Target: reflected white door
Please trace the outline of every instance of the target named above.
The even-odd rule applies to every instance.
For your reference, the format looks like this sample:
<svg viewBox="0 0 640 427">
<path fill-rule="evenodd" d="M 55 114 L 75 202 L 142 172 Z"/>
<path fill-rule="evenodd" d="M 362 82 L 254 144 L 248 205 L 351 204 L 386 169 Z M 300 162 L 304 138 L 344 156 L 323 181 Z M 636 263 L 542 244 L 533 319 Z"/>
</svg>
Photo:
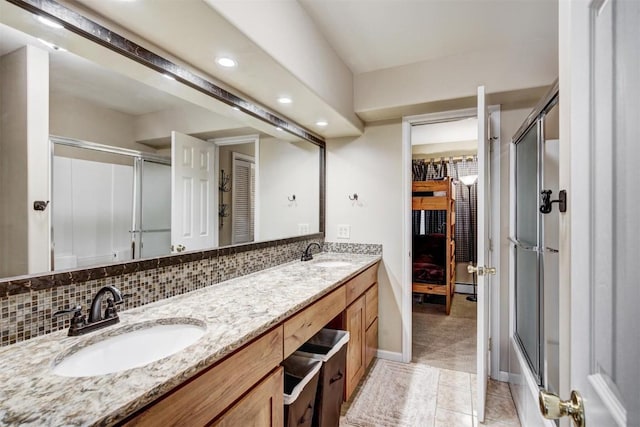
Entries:
<svg viewBox="0 0 640 427">
<path fill-rule="evenodd" d="M 214 246 L 217 229 L 217 213 L 215 207 L 214 194 L 216 189 L 214 161 L 215 145 L 211 143 L 177 132 L 173 131 L 171 135 L 172 163 L 172 192 L 171 243 L 173 252 L 189 251 L 210 248 Z"/>
<path fill-rule="evenodd" d="M 638 123 L 640 119 L 640 25 L 640 2 L 624 0 L 574 1 L 561 6 L 571 47 L 571 65 L 560 80 L 561 98 L 565 92 L 569 105 L 561 109 L 561 144 L 566 137 L 570 142 L 570 155 L 561 158 L 561 172 L 570 176 L 568 216 L 562 225 L 560 253 L 570 249 L 570 259 L 562 267 L 570 271 L 570 293 L 561 308 L 560 324 L 570 332 L 561 345 L 561 360 L 566 360 L 565 370 L 561 372 L 561 398 L 568 399 L 570 390 L 579 391 L 584 399 L 586 426 L 640 426 L 640 334 L 637 328 L 640 293 L 637 270 L 640 236 L 637 214 L 640 210 L 639 169 L 640 149 Z"/>
<path fill-rule="evenodd" d="M 477 416 L 479 421 L 484 421 L 487 383 L 488 379 L 489 345 L 489 310 L 491 274 L 488 274 L 490 265 L 489 244 L 490 231 L 489 226 L 491 204 L 489 192 L 489 179 L 490 173 L 489 164 L 488 112 L 486 107 L 484 86 L 479 86 L 477 92 L 478 147 L 477 222 L 477 358 Z"/>
</svg>

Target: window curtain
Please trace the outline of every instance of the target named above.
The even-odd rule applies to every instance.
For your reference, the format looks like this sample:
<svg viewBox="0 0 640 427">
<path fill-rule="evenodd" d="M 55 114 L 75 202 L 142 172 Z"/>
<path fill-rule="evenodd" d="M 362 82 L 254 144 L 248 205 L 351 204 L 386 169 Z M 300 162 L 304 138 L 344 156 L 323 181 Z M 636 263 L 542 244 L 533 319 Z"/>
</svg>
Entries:
<svg viewBox="0 0 640 427">
<path fill-rule="evenodd" d="M 412 161 L 413 181 L 422 181 L 450 177 L 454 179 L 456 191 L 456 225 L 455 230 L 456 252 L 456 262 L 468 262 L 472 260 L 473 256 L 471 241 L 471 229 L 475 230 L 477 215 L 477 184 L 472 184 L 470 191 L 458 178 L 462 176 L 478 174 L 477 157 L 474 156 L 472 160 L 465 159 L 457 161 L 440 159 L 441 161 L 417 159 Z M 446 211 L 413 211 L 413 235 L 421 235 L 446 232 Z M 469 208 L 469 194 L 471 198 L 471 212 Z"/>
</svg>

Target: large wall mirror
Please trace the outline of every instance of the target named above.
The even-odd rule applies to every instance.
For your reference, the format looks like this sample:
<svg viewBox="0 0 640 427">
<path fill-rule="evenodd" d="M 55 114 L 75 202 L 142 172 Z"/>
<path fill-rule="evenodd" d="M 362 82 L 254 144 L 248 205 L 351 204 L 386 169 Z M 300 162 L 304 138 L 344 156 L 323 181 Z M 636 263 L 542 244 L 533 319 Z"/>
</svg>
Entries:
<svg viewBox="0 0 640 427">
<path fill-rule="evenodd" d="M 238 109 L 172 77 L 125 56 L 6 1 L 0 0 L 0 278 L 96 266 L 192 251 L 312 234 L 323 231 L 321 199 L 324 151 L 321 139 L 310 141 Z"/>
</svg>

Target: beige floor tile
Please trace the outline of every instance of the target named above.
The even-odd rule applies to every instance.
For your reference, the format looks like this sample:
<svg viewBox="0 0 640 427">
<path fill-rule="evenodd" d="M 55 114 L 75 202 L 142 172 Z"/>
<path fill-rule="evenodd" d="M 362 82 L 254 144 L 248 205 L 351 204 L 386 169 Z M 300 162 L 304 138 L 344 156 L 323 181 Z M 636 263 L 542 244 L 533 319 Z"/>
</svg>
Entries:
<svg viewBox="0 0 640 427">
<path fill-rule="evenodd" d="M 463 372 L 446 369 L 440 369 L 439 381 L 439 385 L 441 385 L 453 387 L 470 389 L 470 374 L 466 372 Z"/>
<path fill-rule="evenodd" d="M 517 413 L 515 409 L 514 403 L 510 395 L 507 397 L 503 397 L 488 393 L 485 411 L 485 418 L 488 420 L 492 420 L 504 422 L 507 421 L 518 421 Z"/>
<path fill-rule="evenodd" d="M 469 389 L 453 387 L 444 385 L 439 385 L 437 399 L 437 408 L 439 408 L 471 415 L 472 411 L 471 394 Z"/>
<path fill-rule="evenodd" d="M 507 397 L 511 398 L 511 395 L 508 383 L 504 382 L 497 381 L 490 378 L 487 385 L 487 394 L 492 394 L 497 395 L 503 397 Z"/>
<path fill-rule="evenodd" d="M 473 427 L 473 419 L 471 415 L 461 413 L 452 411 L 444 410 L 446 409 L 437 408 L 436 412 L 435 423 L 435 427 Z"/>
</svg>

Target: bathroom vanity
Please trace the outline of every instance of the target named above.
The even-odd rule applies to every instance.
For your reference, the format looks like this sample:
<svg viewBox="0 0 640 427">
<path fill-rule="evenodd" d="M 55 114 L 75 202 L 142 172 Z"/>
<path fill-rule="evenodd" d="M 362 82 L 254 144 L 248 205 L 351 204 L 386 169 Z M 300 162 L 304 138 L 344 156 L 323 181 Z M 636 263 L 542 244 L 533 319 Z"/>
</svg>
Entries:
<svg viewBox="0 0 640 427">
<path fill-rule="evenodd" d="M 377 270 L 380 256 L 324 253 L 307 262 L 292 262 L 121 313 L 121 324 L 80 337 L 69 337 L 62 331 L 39 337 L 0 349 L 0 380 L 3 384 L 3 423 L 27 425 L 172 425 L 282 425 L 282 369 L 278 364 L 324 326 L 345 327 L 350 333 L 347 367 L 347 396 L 351 394 L 375 354 L 377 338 Z M 140 367 L 100 376 L 72 378 L 55 375 L 51 370 L 60 357 L 101 338 L 142 322 L 162 322 L 174 318 L 193 319 L 206 325 L 206 332 L 196 343 L 168 357 Z"/>
</svg>

